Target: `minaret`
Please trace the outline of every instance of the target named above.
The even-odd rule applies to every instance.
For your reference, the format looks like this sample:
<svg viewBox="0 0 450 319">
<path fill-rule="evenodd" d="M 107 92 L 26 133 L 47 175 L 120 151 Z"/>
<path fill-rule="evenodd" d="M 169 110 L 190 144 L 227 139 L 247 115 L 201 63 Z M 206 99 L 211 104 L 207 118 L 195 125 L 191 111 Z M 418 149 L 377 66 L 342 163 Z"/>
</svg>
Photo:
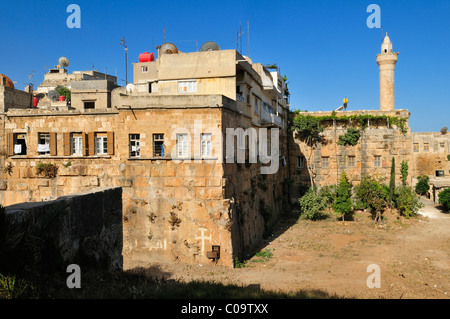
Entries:
<svg viewBox="0 0 450 319">
<path fill-rule="evenodd" d="M 395 65 L 398 60 L 398 53 L 393 52 L 393 47 L 387 33 L 381 46 L 381 54 L 377 55 L 377 64 L 379 65 L 380 81 L 380 109 L 383 111 L 391 111 L 395 109 L 395 98 L 394 81 Z"/>
</svg>

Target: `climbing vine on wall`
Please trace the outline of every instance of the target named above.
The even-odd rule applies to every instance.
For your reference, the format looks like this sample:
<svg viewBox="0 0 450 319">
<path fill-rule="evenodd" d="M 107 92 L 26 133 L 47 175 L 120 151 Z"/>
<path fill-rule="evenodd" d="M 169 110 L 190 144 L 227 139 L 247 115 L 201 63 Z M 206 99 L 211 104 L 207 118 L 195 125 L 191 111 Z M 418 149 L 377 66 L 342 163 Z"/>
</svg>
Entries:
<svg viewBox="0 0 450 319">
<path fill-rule="evenodd" d="M 304 114 L 300 111 L 295 111 L 291 114 L 293 115 L 291 129 L 296 131 L 301 135 L 307 135 L 315 132 L 311 132 L 311 128 L 319 129 L 321 134 L 324 129 L 322 123 L 333 120 L 350 123 L 349 125 L 358 124 L 361 130 L 365 130 L 368 126 L 370 122 L 375 123 L 382 121 L 385 123 L 388 122 L 390 126 L 395 126 L 404 134 L 408 133 L 408 128 L 406 124 L 408 118 L 401 118 L 393 116 L 383 115 L 378 115 L 362 114 L 345 116 L 347 115 L 337 116 L 335 111 L 331 115 L 323 116 L 313 116 L 308 114 Z"/>
<path fill-rule="evenodd" d="M 338 145 L 345 146 L 353 146 L 357 145 L 361 135 L 361 133 L 359 129 L 351 128 L 349 128 L 345 134 L 340 136 L 339 135 L 339 140 L 337 143 Z"/>
</svg>

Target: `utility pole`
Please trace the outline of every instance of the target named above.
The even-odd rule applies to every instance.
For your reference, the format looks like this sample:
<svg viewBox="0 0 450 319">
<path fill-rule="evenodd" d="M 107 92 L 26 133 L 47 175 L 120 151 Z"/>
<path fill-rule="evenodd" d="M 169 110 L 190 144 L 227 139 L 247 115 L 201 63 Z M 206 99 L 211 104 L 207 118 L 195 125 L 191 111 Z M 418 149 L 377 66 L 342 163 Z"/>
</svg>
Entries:
<svg viewBox="0 0 450 319">
<path fill-rule="evenodd" d="M 127 50 L 128 50 L 126 45 L 125 42 L 125 38 L 122 38 L 121 41 L 120 45 L 123 45 L 124 46 L 125 54 L 125 74 L 126 72 L 125 77 L 126 78 L 125 81 L 126 85 L 128 84 L 127 77 Z"/>
</svg>

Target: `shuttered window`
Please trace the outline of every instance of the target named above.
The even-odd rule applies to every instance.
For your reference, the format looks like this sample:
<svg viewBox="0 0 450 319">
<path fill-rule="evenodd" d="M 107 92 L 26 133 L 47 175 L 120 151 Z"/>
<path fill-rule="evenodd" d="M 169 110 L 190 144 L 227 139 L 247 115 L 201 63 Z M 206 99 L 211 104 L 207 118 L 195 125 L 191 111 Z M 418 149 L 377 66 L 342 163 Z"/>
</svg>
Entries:
<svg viewBox="0 0 450 319">
<path fill-rule="evenodd" d="M 63 148 L 64 156 L 70 156 L 71 154 L 70 136 L 70 133 L 63 133 Z"/>
<path fill-rule="evenodd" d="M 52 132 L 48 135 L 50 135 L 50 155 L 52 156 L 56 156 L 57 154 L 57 134 L 56 132 Z"/>
<path fill-rule="evenodd" d="M 9 156 L 13 156 L 14 154 L 14 137 L 13 133 L 8 133 L 7 136 L 7 155 Z"/>
</svg>

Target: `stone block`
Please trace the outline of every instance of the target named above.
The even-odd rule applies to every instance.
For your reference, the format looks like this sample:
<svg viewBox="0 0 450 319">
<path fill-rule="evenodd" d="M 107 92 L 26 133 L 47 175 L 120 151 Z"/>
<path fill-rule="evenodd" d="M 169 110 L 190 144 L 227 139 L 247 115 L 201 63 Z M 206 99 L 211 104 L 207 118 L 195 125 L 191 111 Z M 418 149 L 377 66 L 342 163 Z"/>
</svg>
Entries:
<svg viewBox="0 0 450 319">
<path fill-rule="evenodd" d="M 164 181 L 164 187 L 180 187 L 181 185 L 181 180 L 180 178 L 172 177 L 167 177 Z"/>
<path fill-rule="evenodd" d="M 208 183 L 207 181 L 209 187 L 221 187 L 222 185 L 221 186 L 222 181 L 222 177 L 216 177 L 212 176 L 207 179 Z"/>
<path fill-rule="evenodd" d="M 89 179 L 90 186 L 93 186 L 98 187 L 99 185 L 99 180 L 97 176 L 90 176 Z"/>
</svg>

